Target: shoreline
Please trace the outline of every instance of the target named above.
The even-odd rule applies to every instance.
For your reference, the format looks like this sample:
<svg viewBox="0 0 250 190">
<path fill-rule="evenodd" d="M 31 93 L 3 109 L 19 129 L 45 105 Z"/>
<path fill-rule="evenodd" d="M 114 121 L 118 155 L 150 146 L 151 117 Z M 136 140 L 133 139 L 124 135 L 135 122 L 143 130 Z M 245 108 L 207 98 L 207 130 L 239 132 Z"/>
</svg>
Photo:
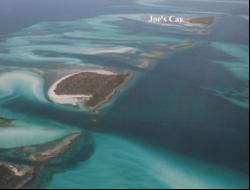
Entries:
<svg viewBox="0 0 250 190">
<path fill-rule="evenodd" d="M 0 161 L 0 187 L 8 189 L 16 189 L 29 188 L 32 183 L 37 179 L 37 175 L 42 169 L 42 168 L 50 163 L 50 161 L 65 154 L 66 151 L 70 150 L 71 146 L 77 142 L 81 138 L 83 134 L 80 132 L 76 132 L 66 136 L 58 142 L 53 141 L 51 145 L 45 144 L 17 148 L 15 153 L 19 154 L 26 155 L 28 160 L 27 164 L 19 164 L 15 162 L 10 162 Z"/>
<path fill-rule="evenodd" d="M 195 17 L 187 19 L 187 22 L 191 24 L 196 24 L 204 26 L 208 26 L 212 24 L 213 24 L 214 20 L 215 20 L 215 16 L 208 16 L 206 17 Z"/>
<path fill-rule="evenodd" d="M 92 111 L 98 111 L 103 105 L 111 100 L 113 96 L 115 96 L 122 88 L 123 87 L 127 84 L 132 77 L 133 77 L 134 73 L 133 71 L 126 71 L 128 72 L 124 73 L 128 75 L 124 81 L 123 83 L 122 83 L 114 89 L 113 90 L 111 93 L 112 94 L 110 94 L 104 98 L 104 100 L 100 102 L 96 105 L 92 107 L 91 106 L 87 108 L 90 109 Z"/>
<path fill-rule="evenodd" d="M 4 170 L 8 170 L 8 172 L 5 172 L 2 177 L 3 177 L 3 179 L 7 178 L 8 180 L 9 181 L 4 181 L 0 180 L 0 184 L 2 188 L 11 189 L 19 189 L 23 188 L 33 181 L 35 177 L 35 169 L 33 166 L 23 165 L 18 165 L 13 163 L 5 162 L 1 162 L 0 160 L 0 169 Z"/>
<path fill-rule="evenodd" d="M 78 106 L 80 109 L 84 104 L 84 108 L 86 108 L 90 111 L 97 111 L 106 103 L 111 100 L 112 97 L 125 85 L 126 85 L 133 75 L 133 71 L 127 71 L 120 74 L 127 75 L 123 82 L 113 89 L 111 93 L 106 96 L 99 102 L 98 101 L 96 105 L 92 106 L 87 105 L 87 101 L 91 100 L 92 97 L 93 99 L 93 94 L 70 94 L 64 95 L 66 94 L 59 95 L 55 92 L 59 84 L 63 83 L 63 81 L 64 81 L 79 74 L 87 73 L 91 73 L 103 75 L 119 75 L 119 73 L 117 73 L 110 71 L 102 69 L 103 70 L 93 69 L 94 70 L 88 69 L 90 70 L 85 70 L 69 74 L 61 78 L 52 84 L 52 85 L 49 89 L 47 95 L 49 99 L 50 100 L 54 103 L 58 104 L 67 105 Z"/>
<path fill-rule="evenodd" d="M 37 162 L 45 162 L 50 160 L 62 154 L 69 149 L 72 144 L 73 144 L 80 138 L 81 134 L 82 133 L 74 133 L 66 137 L 58 144 L 53 147 L 48 149 L 44 151 L 39 151 L 32 154 L 31 153 L 30 160 Z"/>
<path fill-rule="evenodd" d="M 184 43 L 182 44 L 177 44 L 170 47 L 171 50 L 174 51 L 180 50 L 183 49 L 187 49 L 194 48 L 195 47 L 195 43 Z"/>
<path fill-rule="evenodd" d="M 89 69 L 91 70 L 86 70 L 73 73 L 67 75 L 61 78 L 52 84 L 52 85 L 49 89 L 47 95 L 50 100 L 55 103 L 60 104 L 67 105 L 71 105 L 75 106 L 79 105 L 80 101 L 78 100 L 84 100 L 84 101 L 89 99 L 93 96 L 89 95 L 73 95 L 75 94 L 69 95 L 57 95 L 55 92 L 56 89 L 58 85 L 59 84 L 65 80 L 73 76 L 78 74 L 87 72 L 91 72 L 99 74 L 110 75 L 117 74 L 110 71 L 103 70 L 99 70 L 95 69 L 93 70 Z"/>
</svg>

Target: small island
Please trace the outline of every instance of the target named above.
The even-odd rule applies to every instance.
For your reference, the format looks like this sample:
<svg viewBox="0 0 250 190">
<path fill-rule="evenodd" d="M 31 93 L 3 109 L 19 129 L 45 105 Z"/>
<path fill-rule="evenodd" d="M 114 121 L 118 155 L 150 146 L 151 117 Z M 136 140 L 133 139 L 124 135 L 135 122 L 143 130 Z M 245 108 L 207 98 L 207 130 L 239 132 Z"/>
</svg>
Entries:
<svg viewBox="0 0 250 190">
<path fill-rule="evenodd" d="M 80 143 L 85 142 L 82 140 L 86 138 L 86 134 L 80 131 L 69 134 L 64 137 L 60 139 L 43 144 L 41 144 L 5 150 L 1 156 L 5 159 L 0 160 L 0 188 L 9 189 L 20 189 L 29 187 L 37 179 L 37 175 L 41 172 L 43 168 L 50 164 L 50 162 L 67 153 L 70 149 L 73 146 L 80 141 Z M 13 161 L 9 162 L 5 162 L 9 157 L 12 161 L 16 156 L 22 158 L 22 165 L 18 162 Z M 86 151 L 83 144 L 83 147 L 82 151 Z"/>
<path fill-rule="evenodd" d="M 185 24 L 192 25 L 196 25 L 201 26 L 201 28 L 198 32 L 199 35 L 204 35 L 208 34 L 210 25 L 212 25 L 215 19 L 215 17 L 213 16 L 208 16 L 206 17 L 197 17 L 186 19 Z"/>
<path fill-rule="evenodd" d="M 12 121 L 13 123 L 14 119 L 10 119 L 2 117 L 0 117 L 0 127 L 9 127 L 13 126 Z"/>
<path fill-rule="evenodd" d="M 205 25 L 209 25 L 213 24 L 215 18 L 213 17 L 215 16 L 209 16 L 207 17 L 193 18 L 191 18 L 187 20 L 189 22 L 187 23 L 196 24 Z"/>
<path fill-rule="evenodd" d="M 30 160 L 36 162 L 45 162 L 57 157 L 58 156 L 62 154 L 69 149 L 72 144 L 73 144 L 80 138 L 81 134 L 82 133 L 74 133 L 70 135 L 61 140 L 59 143 L 49 148 L 47 148 L 43 150 L 37 150 L 39 151 L 34 150 L 37 148 L 27 148 L 22 151 L 26 151 L 24 152 L 29 153 L 31 149 L 32 154 L 31 152 L 30 156 Z"/>
<path fill-rule="evenodd" d="M 86 108 L 92 111 L 96 111 L 99 109 L 107 102 L 130 80 L 133 75 L 133 71 L 128 71 L 121 73 L 116 73 L 108 71 L 102 70 L 91 70 L 87 71 L 83 71 L 76 73 L 68 75 L 57 81 L 52 86 L 49 90 L 48 95 L 51 100 L 56 103 L 63 104 L 69 104 L 81 107 L 82 104 L 84 104 Z"/>
<path fill-rule="evenodd" d="M 188 43 L 184 44 L 179 44 L 171 46 L 170 49 L 174 51 L 174 50 L 187 49 L 195 47 L 195 44 L 191 43 Z"/>
<path fill-rule="evenodd" d="M 0 187 L 3 189 L 19 189 L 23 188 L 33 180 L 35 176 L 35 170 L 33 167 L 24 165 L 20 165 L 4 162 L 0 162 Z"/>
</svg>

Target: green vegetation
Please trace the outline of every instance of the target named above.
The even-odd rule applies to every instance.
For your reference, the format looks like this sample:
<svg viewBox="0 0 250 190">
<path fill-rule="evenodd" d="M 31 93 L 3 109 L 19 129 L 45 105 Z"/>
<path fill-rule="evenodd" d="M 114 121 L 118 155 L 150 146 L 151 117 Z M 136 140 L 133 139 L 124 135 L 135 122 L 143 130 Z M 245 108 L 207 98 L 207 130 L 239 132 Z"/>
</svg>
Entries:
<svg viewBox="0 0 250 190">
<path fill-rule="evenodd" d="M 92 95 L 89 99 L 85 101 L 85 105 L 89 108 L 93 110 L 99 107 L 105 102 L 111 99 L 113 95 L 117 92 L 121 86 L 127 82 L 131 76 L 132 73 L 130 72 L 125 73 L 121 74 L 112 74 L 110 75 L 100 74 L 92 72 L 83 72 L 78 74 L 77 74 L 68 78 L 64 80 L 59 84 L 58 85 L 55 91 L 56 94 L 61 95 Z"/>
</svg>

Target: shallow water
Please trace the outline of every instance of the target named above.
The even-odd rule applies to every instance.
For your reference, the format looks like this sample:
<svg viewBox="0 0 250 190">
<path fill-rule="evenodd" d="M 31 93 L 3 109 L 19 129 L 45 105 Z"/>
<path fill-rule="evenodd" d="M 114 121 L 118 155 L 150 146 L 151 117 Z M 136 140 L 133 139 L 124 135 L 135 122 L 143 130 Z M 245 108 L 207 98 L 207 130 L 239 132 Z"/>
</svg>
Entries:
<svg viewBox="0 0 250 190">
<path fill-rule="evenodd" d="M 229 170 L 218 168 L 214 166 L 188 159 L 181 155 L 176 155 L 170 152 L 164 152 L 135 142 L 111 135 L 106 135 L 95 134 L 94 137 L 96 144 L 96 148 L 95 153 L 91 159 L 83 163 L 79 163 L 76 168 L 54 176 L 52 180 L 47 187 L 48 189 L 61 188 L 89 188 L 93 189 L 98 188 L 189 188 L 243 188 L 247 187 L 247 177 L 240 174 L 234 173 Z"/>
<path fill-rule="evenodd" d="M 13 71 L 11 72 L 7 72 L 1 75 L 0 78 L 0 91 L 1 97 L 0 95 L 0 100 L 6 98 L 10 98 L 13 96 L 23 96 L 23 97 L 28 99 L 37 101 L 46 102 L 46 99 L 43 92 L 44 92 L 44 82 L 42 77 L 35 73 L 22 71 Z"/>
<path fill-rule="evenodd" d="M 6 14 L 6 10 L 13 8 L 22 13 L 27 7 L 36 9 L 40 7 L 44 12 L 39 11 L 31 15 L 30 10 L 21 18 L 25 19 L 17 25 L 17 20 L 8 18 L 13 21 L 10 28 L 0 29 L 3 34 L 0 38 L 0 117 L 15 119 L 15 127 L 7 128 L 0 127 L 0 149 L 6 149 L 48 143 L 74 132 L 86 129 L 92 134 L 95 147 L 94 152 L 81 150 L 82 143 L 75 145 L 68 154 L 59 156 L 58 160 L 69 160 L 69 155 L 83 157 L 45 167 L 35 184 L 39 187 L 54 188 L 247 188 L 249 184 L 248 178 L 249 154 L 249 80 L 248 29 L 246 1 L 216 1 L 218 6 L 214 8 L 214 4 L 209 1 L 172 1 L 144 0 L 122 2 L 104 1 L 93 1 L 84 2 L 75 0 L 69 6 L 63 6 L 67 2 L 61 1 L 61 5 L 70 15 L 62 14 L 54 3 L 47 1 L 32 4 L 27 0 L 25 5 L 8 3 L 4 0 L 0 3 L 5 9 L 0 14 Z M 98 115 L 72 107 L 54 104 L 47 99 L 47 90 L 54 81 L 66 71 L 77 69 L 103 69 L 118 70 L 131 69 L 135 71 L 135 77 L 128 86 L 108 103 Z M 151 14 L 167 14 L 192 17 L 199 16 L 215 15 L 216 19 L 207 35 L 198 35 L 199 27 L 159 26 L 147 23 L 144 19 Z M 145 57 L 159 50 L 164 51 L 164 56 L 157 58 L 149 69 L 141 69 L 137 67 Z M 168 48 L 176 44 L 185 44 L 190 42 L 195 44 L 194 48 L 172 51 Z M 44 11 L 47 4 L 51 5 L 50 10 Z M 6 22 L 0 19 L 0 24 Z"/>
</svg>

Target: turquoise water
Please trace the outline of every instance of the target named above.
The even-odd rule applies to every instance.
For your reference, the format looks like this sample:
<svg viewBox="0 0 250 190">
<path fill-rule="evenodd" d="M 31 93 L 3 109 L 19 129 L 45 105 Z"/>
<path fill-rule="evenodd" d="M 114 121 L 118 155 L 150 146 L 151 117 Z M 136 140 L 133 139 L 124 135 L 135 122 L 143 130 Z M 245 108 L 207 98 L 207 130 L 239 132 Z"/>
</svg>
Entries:
<svg viewBox="0 0 250 190">
<path fill-rule="evenodd" d="M 74 19 L 62 16 L 50 1 L 40 2 L 40 8 L 47 4 L 52 6 L 47 14 L 60 15 L 60 19 L 50 19 L 44 14 L 27 13 L 23 17 L 25 21 L 19 25 L 21 28 L 6 33 L 0 37 L 0 117 L 14 119 L 15 126 L 10 128 L 0 127 L 0 150 L 7 150 L 52 142 L 72 133 L 87 130 L 94 141 L 90 143 L 94 150 L 87 150 L 84 139 L 70 150 L 67 154 L 59 156 L 55 162 L 48 163 L 35 182 L 35 187 L 56 188 L 231 188 L 247 188 L 249 184 L 248 176 L 249 156 L 249 75 L 249 47 L 246 29 L 248 13 L 245 9 L 246 1 L 217 1 L 217 7 L 213 10 L 211 1 L 187 1 L 194 6 L 186 6 L 188 2 L 173 1 L 143 0 L 120 2 L 92 1 L 87 4 L 71 0 L 75 10 L 82 6 L 82 11 L 76 13 L 68 12 Z M 49 101 L 47 94 L 48 89 L 55 79 L 67 72 L 90 68 L 122 71 L 131 68 L 135 73 L 133 80 L 105 106 L 98 115 L 73 107 L 55 104 Z M 199 35 L 199 31 L 202 27 L 193 26 L 185 27 L 176 25 L 162 26 L 147 23 L 145 19 L 151 14 L 171 14 L 189 17 L 215 15 L 215 21 L 207 35 Z M 153 64 L 147 69 L 137 68 L 143 59 L 153 55 L 158 51 L 162 51 L 164 55 L 155 59 Z M 177 44 L 191 43 L 195 44 L 194 48 L 172 51 L 170 47 Z M 17 12 L 24 10 L 17 5 Z M 21 158 L 16 157 L 16 162 L 22 162 Z M 7 7 L 12 5 L 2 3 Z M 5 153 L 0 151 L 0 156 Z M 92 6 L 93 2 L 98 5 Z"/>
<path fill-rule="evenodd" d="M 230 62 L 226 62 L 220 61 L 216 62 L 219 63 L 223 65 L 227 68 L 240 79 L 245 81 L 249 81 L 249 58 L 248 51 L 249 53 L 249 48 L 248 46 L 233 44 L 220 43 L 216 42 L 218 43 L 212 43 L 212 46 L 224 52 L 230 56 L 237 60 L 233 60 Z"/>
<path fill-rule="evenodd" d="M 45 102 L 46 100 L 43 90 L 44 90 L 44 83 L 43 78 L 35 73 L 24 71 L 11 71 L 13 72 L 8 72 L 1 75 L 0 78 L 0 90 L 1 94 L 0 99 L 10 98 L 13 96 L 22 96 L 28 99 L 38 101 Z"/>
<path fill-rule="evenodd" d="M 0 131 L 0 148 L 13 148 L 27 146 L 46 143 L 63 137 L 75 131 L 73 130 L 64 130 L 60 125 L 56 126 L 55 124 L 53 125 L 37 125 L 34 123 L 16 122 L 17 127 L 9 128 L 1 128 Z"/>
<path fill-rule="evenodd" d="M 34 117 L 30 118 L 29 116 L 21 114 L 15 114 L 17 113 L 1 108 L 1 116 L 6 118 L 17 119 L 12 122 L 13 127 L 5 128 L 0 127 L 0 149 L 5 149 L 22 147 L 40 144 L 42 144 L 59 139 L 68 135 L 72 133 L 81 131 L 81 130 L 71 126 L 69 126 L 49 120 L 45 120 L 38 117 Z"/>
<path fill-rule="evenodd" d="M 178 155 L 168 152 L 159 151 L 141 144 L 111 135 L 107 135 L 95 134 L 94 137 L 96 144 L 96 148 L 95 153 L 91 159 L 86 162 L 79 163 L 75 169 L 54 175 L 52 180 L 47 187 L 48 189 L 65 188 L 89 188 L 93 189 L 98 188 L 178 188 L 186 188 L 190 189 L 195 188 L 245 188 L 248 186 L 246 176 L 232 172 L 232 171 L 220 168 L 197 161 L 187 159 L 182 155 Z"/>
</svg>

